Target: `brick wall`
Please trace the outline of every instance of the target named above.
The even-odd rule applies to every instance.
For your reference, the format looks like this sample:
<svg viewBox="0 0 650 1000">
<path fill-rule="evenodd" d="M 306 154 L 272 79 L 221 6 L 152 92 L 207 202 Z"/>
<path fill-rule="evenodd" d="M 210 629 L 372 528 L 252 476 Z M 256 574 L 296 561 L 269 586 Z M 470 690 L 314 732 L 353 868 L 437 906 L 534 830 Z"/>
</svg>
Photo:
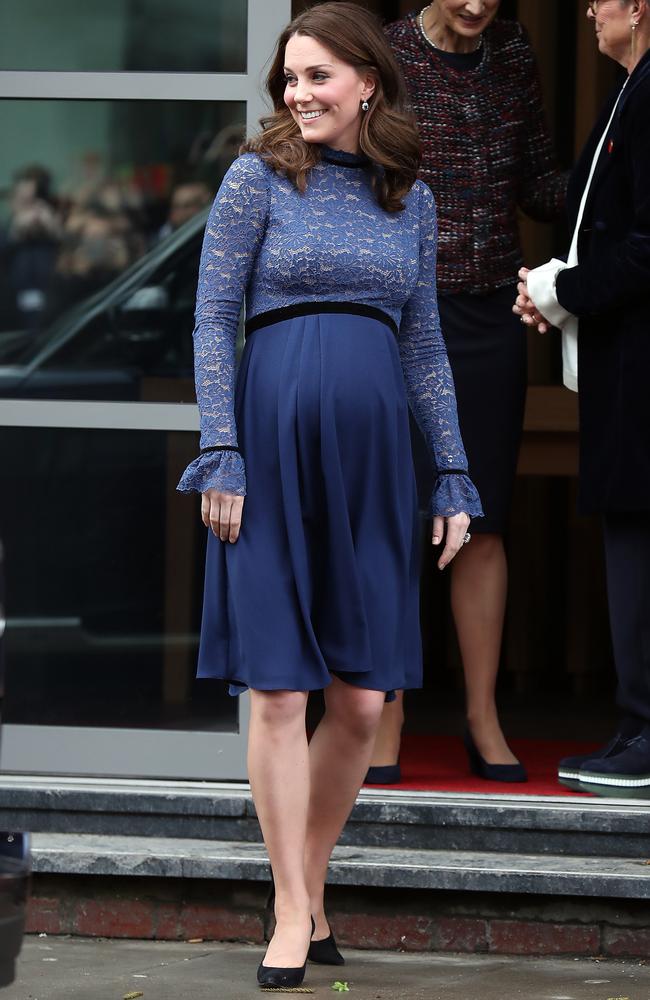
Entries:
<svg viewBox="0 0 650 1000">
<path fill-rule="evenodd" d="M 561 898 L 383 889 L 362 889 L 334 886 L 328 890 L 328 915 L 340 946 L 395 951 L 489 953 L 495 954 L 649 958 L 650 952 L 650 912 L 646 901 Z M 195 939 L 262 943 L 271 931 L 272 917 L 266 905 L 268 884 L 201 880 L 56 876 L 34 876 L 27 930 L 33 933 L 170 940 Z"/>
</svg>

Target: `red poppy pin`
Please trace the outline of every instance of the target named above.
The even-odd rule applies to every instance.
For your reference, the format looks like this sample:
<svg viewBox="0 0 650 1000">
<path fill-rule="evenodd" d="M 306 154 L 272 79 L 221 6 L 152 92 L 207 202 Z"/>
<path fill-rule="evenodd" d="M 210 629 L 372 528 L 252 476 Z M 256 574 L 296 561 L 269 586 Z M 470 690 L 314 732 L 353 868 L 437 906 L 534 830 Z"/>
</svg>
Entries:
<svg viewBox="0 0 650 1000">
<path fill-rule="evenodd" d="M 612 139 L 610 139 L 608 143 L 608 154 L 612 154 L 614 147 L 614 143 Z"/>
</svg>

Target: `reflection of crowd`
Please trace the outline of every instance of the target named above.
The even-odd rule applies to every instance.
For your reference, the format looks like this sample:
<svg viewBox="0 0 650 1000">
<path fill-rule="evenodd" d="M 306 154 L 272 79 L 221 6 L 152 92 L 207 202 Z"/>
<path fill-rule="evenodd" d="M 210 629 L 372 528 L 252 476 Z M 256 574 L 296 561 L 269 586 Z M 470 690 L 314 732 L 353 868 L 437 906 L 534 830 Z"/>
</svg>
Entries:
<svg viewBox="0 0 650 1000">
<path fill-rule="evenodd" d="M 30 165 L 16 172 L 9 198 L 9 218 L 0 236 L 0 329 L 36 329 L 50 322 L 67 307 L 106 285 L 142 255 L 149 246 L 173 231 L 212 201 L 212 190 L 204 181 L 192 179 L 177 183 L 166 200 L 146 198 L 118 180 L 98 178 L 77 188 L 72 196 L 55 196 L 50 172 L 42 165 Z"/>
<path fill-rule="evenodd" d="M 5 328 L 26 324 L 43 309 L 46 289 L 55 265 L 63 230 L 62 218 L 56 201 L 52 196 L 50 175 L 43 167 L 34 166 L 24 168 L 15 175 L 9 203 L 10 212 L 6 229 L 0 233 L 0 301 L 1 312 L 0 321 Z"/>
</svg>

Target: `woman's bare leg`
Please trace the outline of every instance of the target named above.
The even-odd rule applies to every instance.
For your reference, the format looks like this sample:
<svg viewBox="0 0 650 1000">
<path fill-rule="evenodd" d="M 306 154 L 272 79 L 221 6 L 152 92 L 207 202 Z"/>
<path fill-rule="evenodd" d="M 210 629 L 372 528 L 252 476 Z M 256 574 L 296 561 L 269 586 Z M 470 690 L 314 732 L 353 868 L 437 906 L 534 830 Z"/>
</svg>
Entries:
<svg viewBox="0 0 650 1000">
<path fill-rule="evenodd" d="M 465 678 L 468 725 L 479 752 L 489 764 L 511 764 L 516 762 L 516 758 L 509 749 L 499 722 L 495 698 L 495 689 L 500 657 L 507 591 L 507 565 L 502 536 L 498 534 L 475 534 L 470 543 L 462 548 L 452 563 L 451 603 L 463 664 Z"/>
<path fill-rule="evenodd" d="M 305 881 L 304 860 L 310 788 L 309 757 L 305 723 L 307 693 L 290 691 L 252 691 L 248 752 L 248 770 L 253 798 L 274 875 L 276 928 L 264 959 L 264 966 L 298 967 L 303 964 L 311 935 L 310 900 Z"/>
<path fill-rule="evenodd" d="M 333 676 L 331 685 L 325 690 L 326 711 L 313 736 L 309 747 L 311 789 L 304 860 L 306 884 L 310 899 L 311 911 L 316 923 L 315 941 L 327 937 L 329 931 L 323 908 L 324 885 L 330 856 L 353 807 L 369 765 L 385 698 L 384 693 L 355 687 Z"/>
</svg>

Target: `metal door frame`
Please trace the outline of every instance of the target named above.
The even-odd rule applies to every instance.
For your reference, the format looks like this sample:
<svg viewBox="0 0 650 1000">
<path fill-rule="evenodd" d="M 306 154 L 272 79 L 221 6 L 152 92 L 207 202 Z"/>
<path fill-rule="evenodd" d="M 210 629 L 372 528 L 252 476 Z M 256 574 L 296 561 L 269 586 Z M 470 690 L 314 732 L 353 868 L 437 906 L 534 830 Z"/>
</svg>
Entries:
<svg viewBox="0 0 650 1000">
<path fill-rule="evenodd" d="M 238 732 L 220 733 L 169 730 L 23 725 L 4 725 L 0 769 L 12 772 L 208 780 L 245 780 L 249 715 L 249 697 L 238 697 Z M 205 101 L 208 97 L 219 102 L 245 102 L 247 132 L 254 132 L 266 107 L 262 92 L 262 76 L 271 56 L 270 45 L 291 18 L 291 0 L 248 0 L 247 73 L 175 73 L 31 71 L 0 71 L 0 99 L 130 100 Z M 196 405 L 137 402 L 34 400 L 0 400 L 0 426 L 28 427 L 178 431 L 198 431 L 198 413 Z"/>
</svg>

